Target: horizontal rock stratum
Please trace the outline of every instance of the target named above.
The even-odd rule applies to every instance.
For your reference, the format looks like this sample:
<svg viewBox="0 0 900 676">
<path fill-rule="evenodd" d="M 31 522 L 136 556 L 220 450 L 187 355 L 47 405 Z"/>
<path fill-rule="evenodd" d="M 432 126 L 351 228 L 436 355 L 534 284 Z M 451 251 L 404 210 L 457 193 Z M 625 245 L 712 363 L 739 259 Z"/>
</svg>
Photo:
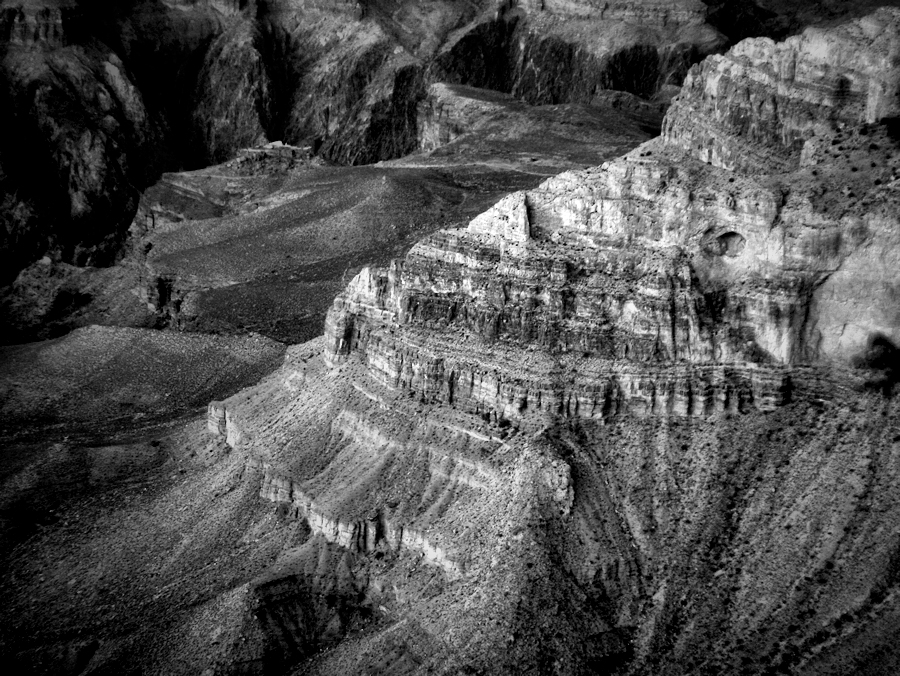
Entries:
<svg viewBox="0 0 900 676">
<path fill-rule="evenodd" d="M 892 121 L 900 72 L 896 64 L 898 13 L 886 10 L 829 33 L 812 30 L 778 48 L 767 40 L 744 41 L 725 57 L 712 57 L 691 72 L 685 90 L 666 117 L 666 134 L 603 166 L 553 177 L 532 191 L 510 195 L 462 230 L 440 232 L 423 241 L 388 270 L 364 270 L 336 301 L 326 323 L 327 357 L 332 363 L 353 352 L 361 353 L 378 379 L 442 401 L 467 400 L 501 418 L 516 418 L 534 406 L 552 413 L 571 412 L 573 395 L 580 415 L 594 415 L 632 400 L 640 410 L 707 412 L 750 405 L 765 409 L 786 401 L 790 387 L 790 366 L 829 363 L 845 366 L 864 358 L 875 340 L 900 340 L 900 317 L 896 314 L 898 247 L 897 140 Z M 847 77 L 855 77 L 867 105 L 836 105 L 833 92 L 818 87 L 810 74 L 787 83 L 771 76 L 772 62 L 791 49 L 796 62 L 824 58 L 848 54 Z M 774 165 L 793 147 L 797 166 L 781 172 L 737 171 L 715 159 L 731 152 L 699 153 L 688 130 L 708 129 L 721 120 L 733 123 L 723 144 L 741 157 L 746 143 Z M 804 101 L 813 124 L 798 130 L 793 102 Z M 717 63 L 738 63 L 741 70 L 724 85 Z M 734 89 L 746 92 L 731 104 Z M 850 48 L 852 36 L 863 44 Z"/>
<path fill-rule="evenodd" d="M 303 546 L 323 552 L 343 551 L 340 573 L 353 579 L 360 605 L 377 609 L 379 621 L 361 631 L 285 640 L 303 673 L 730 674 L 878 674 L 900 665 L 895 639 L 900 623 L 900 495 L 900 404 L 892 394 L 899 375 L 900 139 L 896 119 L 900 11 L 885 9 L 840 27 L 812 30 L 782 43 L 752 40 L 694 67 L 666 119 L 664 135 L 601 167 L 561 174 L 532 190 L 509 195 L 464 228 L 432 234 L 387 268 L 364 268 L 335 301 L 320 340 L 291 349 L 283 368 L 260 384 L 210 408 L 210 429 L 246 460 L 246 476 L 285 513 L 308 522 L 312 536 Z M 259 591 L 260 616 L 285 629 L 285 586 Z"/>
</svg>

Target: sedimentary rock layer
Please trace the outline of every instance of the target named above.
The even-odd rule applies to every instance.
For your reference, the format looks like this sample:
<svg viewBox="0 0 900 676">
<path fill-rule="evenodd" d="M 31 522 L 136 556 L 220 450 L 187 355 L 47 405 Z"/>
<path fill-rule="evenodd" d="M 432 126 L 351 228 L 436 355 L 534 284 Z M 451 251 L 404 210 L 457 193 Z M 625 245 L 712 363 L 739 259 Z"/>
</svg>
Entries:
<svg viewBox="0 0 900 676">
<path fill-rule="evenodd" d="M 774 152 L 774 171 L 727 166 L 682 143 L 685 128 L 594 169 L 570 172 L 507 197 L 464 227 L 436 232 L 390 266 L 365 268 L 333 303 L 324 338 L 289 349 L 281 368 L 251 388 L 212 404 L 203 419 L 174 433 L 161 447 L 180 468 L 170 492 L 161 480 L 130 495 L 118 519 L 95 519 L 96 505 L 81 530 L 41 530 L 14 559 L 16 577 L 4 578 L 3 631 L 19 645 L 18 661 L 66 653 L 88 671 L 150 665 L 157 673 L 264 670 L 333 676 L 350 673 L 629 674 L 879 674 L 900 664 L 900 533 L 900 419 L 897 297 L 899 144 L 894 121 L 851 117 L 800 129 L 788 116 L 772 136 L 801 139 L 800 149 Z M 726 118 L 722 99 L 710 110 L 688 89 L 672 116 L 693 110 L 698 128 Z M 24 486 L 76 457 L 61 444 L 60 463 L 12 470 Z M 110 589 L 148 624 L 139 629 L 95 588 L 116 579 Z M 768 60 L 742 61 L 741 87 L 767 80 Z M 827 76 L 854 72 L 855 52 L 837 51 Z M 701 66 L 691 74 L 703 92 L 715 90 L 716 73 Z M 220 235 L 200 227 L 170 233 L 202 244 Z M 729 131 L 742 144 L 765 113 L 751 108 L 749 124 Z M 90 630 L 103 637 L 102 646 L 79 643 Z M 35 604 L 32 589 L 65 605 Z M 792 109 L 790 88 L 769 86 Z M 834 34 L 865 33 L 866 19 Z M 897 12 L 879 12 L 875 19 L 894 23 Z M 816 51 L 808 33 L 801 49 Z"/>
<path fill-rule="evenodd" d="M 682 148 L 695 157 L 719 167 L 751 173 L 797 169 L 804 144 L 813 134 L 827 135 L 844 126 L 874 123 L 900 115 L 900 75 L 895 64 L 900 50 L 900 33 L 896 11 L 884 8 L 868 16 L 835 29 L 814 28 L 777 44 L 767 37 L 745 40 L 726 54 L 708 58 L 684 81 L 684 90 L 667 117 L 663 137 L 668 144 Z"/>
<path fill-rule="evenodd" d="M 447 429 L 466 428 L 497 446 L 482 456 L 496 472 L 511 455 L 520 462 L 549 457 L 570 481 L 549 481 L 558 516 L 544 512 L 545 546 L 577 531 L 578 544 L 557 560 L 571 576 L 602 595 L 579 588 L 611 624 L 582 631 L 599 638 L 557 671 L 577 673 L 586 664 L 628 664 L 627 673 L 765 673 L 768 668 L 839 674 L 847 659 L 858 659 L 871 673 L 898 658 L 885 640 L 896 625 L 895 536 L 886 537 L 884 514 L 897 510 L 891 486 L 896 470 L 897 407 L 889 395 L 896 384 L 900 320 L 896 312 L 898 242 L 898 141 L 890 109 L 875 94 L 872 118 L 861 103 L 835 118 L 821 101 L 805 109 L 816 124 L 798 125 L 791 110 L 828 86 L 798 77 L 795 88 L 767 79 L 780 50 L 798 49 L 797 63 L 817 60 L 820 47 L 853 36 L 860 49 L 829 50 L 829 77 L 862 78 L 888 90 L 899 74 L 890 58 L 860 76 L 871 40 L 890 51 L 900 12 L 885 10 L 829 33 L 812 31 L 766 52 L 742 43 L 724 58 L 742 63 L 739 84 L 786 113 L 767 119 L 765 106 L 729 113 L 724 97 L 707 110 L 704 96 L 722 80 L 709 62 L 695 68 L 666 122 L 666 135 L 598 168 L 559 175 L 533 190 L 512 194 L 462 229 L 436 232 L 386 269 L 364 269 L 336 300 L 326 322 L 323 359 L 333 378 L 365 394 L 353 419 L 368 432 L 358 444 L 356 477 L 375 471 L 370 449 L 406 447 L 396 425 L 400 411 L 412 406 Z M 689 144 L 688 114 L 697 130 L 744 118 L 729 129 L 733 149 L 744 143 L 774 163 L 732 165 Z M 431 525 L 448 551 L 466 541 L 462 584 L 490 590 L 494 573 L 480 570 L 469 541 L 439 519 Z M 559 628 L 556 641 L 530 634 L 528 639 L 556 656 L 568 629 Z M 518 665 L 542 673 L 540 660 L 527 651 L 517 653 Z M 765 118 L 773 125 L 768 141 L 757 136 Z M 866 495 L 881 507 L 870 513 Z"/>
</svg>

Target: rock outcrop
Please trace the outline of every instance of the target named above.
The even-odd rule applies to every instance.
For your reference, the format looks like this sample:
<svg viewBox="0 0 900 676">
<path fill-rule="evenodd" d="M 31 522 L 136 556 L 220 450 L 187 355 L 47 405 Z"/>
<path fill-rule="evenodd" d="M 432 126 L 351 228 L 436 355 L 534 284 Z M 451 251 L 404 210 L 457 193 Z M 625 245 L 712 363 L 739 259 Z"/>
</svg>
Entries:
<svg viewBox="0 0 900 676">
<path fill-rule="evenodd" d="M 55 47 L 61 47 L 82 38 L 84 34 L 84 15 L 77 0 L 47 0 L 43 2 L 27 2 L 17 3 L 6 0 L 0 6 L 0 45 Z"/>
<path fill-rule="evenodd" d="M 198 151 L 204 153 L 204 165 L 217 164 L 232 158 L 238 149 L 262 144 L 268 140 L 263 126 L 265 119 L 260 113 L 269 107 L 271 83 L 262 58 L 254 43 L 251 25 L 239 24 L 214 40 L 204 56 L 204 62 L 199 74 L 192 115 L 197 136 Z"/>
<path fill-rule="evenodd" d="M 531 191 L 506 198 L 463 230 L 437 234 L 416 246 L 406 260 L 388 270 L 364 272 L 336 302 L 325 331 L 334 356 L 390 344 L 399 352 L 407 325 L 411 333 L 436 326 L 500 344 L 537 345 L 554 352 L 643 363 L 738 363 L 772 367 L 848 357 L 861 351 L 877 333 L 896 341 L 898 328 L 871 319 L 861 324 L 859 311 L 842 322 L 857 339 L 845 335 L 839 348 L 828 338 L 847 295 L 822 309 L 822 287 L 847 284 L 850 269 L 864 276 L 855 289 L 869 288 L 864 305 L 883 318 L 893 292 L 882 262 L 895 260 L 897 227 L 894 215 L 897 147 L 887 92 L 896 88 L 900 74 L 891 58 L 897 33 L 897 12 L 885 10 L 829 34 L 813 29 L 769 53 L 798 47 L 806 54 L 851 34 L 886 51 L 877 57 L 843 43 L 847 73 L 858 74 L 860 62 L 872 62 L 872 104 L 849 106 L 843 119 L 817 108 L 806 114 L 811 123 L 801 129 L 785 100 L 801 100 L 812 84 L 794 91 L 762 80 L 772 67 L 765 51 L 755 61 L 748 56 L 757 42 L 742 43 L 724 57 L 712 57 L 691 72 L 686 89 L 667 116 L 664 136 L 596 169 L 562 174 Z M 747 152 L 697 150 L 692 141 L 710 118 L 742 121 L 729 128 L 730 136 L 711 134 L 710 138 L 734 138 L 734 147 L 753 146 L 760 162 Z M 724 86 L 715 64 L 741 59 L 744 76 L 735 82 L 751 94 L 737 98 L 734 117 L 723 104 L 728 95 L 708 104 L 710 87 Z M 806 150 L 794 149 L 794 171 L 778 162 L 798 143 Z M 742 158 L 742 171 L 733 173 L 727 154 Z M 854 261 L 861 256 L 872 257 L 869 273 Z M 775 174 L 758 171 L 774 155 Z M 742 109 L 745 99 L 771 102 Z M 837 194 L 844 198 L 837 205 L 821 198 Z M 405 361 L 388 355 L 378 356 L 385 363 Z M 766 110 L 782 111 L 772 119 Z"/>
<path fill-rule="evenodd" d="M 0 152 L 3 167 L 4 207 L 2 215 L 3 283 L 9 283 L 22 266 L 49 252 L 58 260 L 79 265 L 91 264 L 110 265 L 119 255 L 139 199 L 138 187 L 145 181 L 144 169 L 138 160 L 153 134 L 144 101 L 119 56 L 98 43 L 44 49 L 39 45 L 11 47 L 3 59 L 2 117 L 6 128 L 14 131 L 4 135 Z"/>
<path fill-rule="evenodd" d="M 510 2 L 502 4 L 494 17 L 484 17 L 470 30 L 453 34 L 435 62 L 444 80 L 506 91 L 532 104 L 589 102 L 599 90 L 610 89 L 622 90 L 650 98 L 668 84 L 679 84 L 691 63 L 723 46 L 727 39 L 705 22 L 708 9 L 701 1 L 688 0 L 677 3 L 643 2 Z"/>
<path fill-rule="evenodd" d="M 591 669 L 619 669 L 624 673 L 841 673 L 849 659 L 869 673 L 900 660 L 889 638 L 897 626 L 896 532 L 897 403 L 889 397 L 897 370 L 896 260 L 900 251 L 897 164 L 900 148 L 892 119 L 868 119 L 862 108 L 842 119 L 827 118 L 806 126 L 776 117 L 776 161 L 765 173 L 749 162 L 735 168 L 715 156 L 699 154 L 678 125 L 690 112 L 700 130 L 729 119 L 724 97 L 707 110 L 704 92 L 714 92 L 719 73 L 706 62 L 690 72 L 688 86 L 667 116 L 667 134 L 595 169 L 568 172 L 505 198 L 464 228 L 433 233 L 388 268 L 364 268 L 337 299 L 327 317 L 321 357 L 289 362 L 272 380 L 225 403 L 243 435 L 237 448 L 265 468 L 261 492 L 362 561 L 397 556 L 382 573 L 394 586 L 394 613 L 446 642 L 430 649 L 413 672 L 425 672 L 433 659 L 497 673 L 583 673 Z M 764 54 L 796 47 L 800 63 L 824 41 L 857 34 L 859 47 L 830 60 L 829 78 L 856 72 L 869 36 L 895 33 L 900 11 L 885 10 L 831 32 L 811 31 Z M 740 44 L 723 59 L 742 59 L 738 83 L 756 100 L 803 98 L 766 82 L 772 64 L 749 44 Z M 392 576 L 417 556 L 444 570 L 446 587 L 433 598 L 412 594 Z M 369 665 L 373 653 L 349 647 L 305 663 L 317 673 L 335 673 L 344 660 Z M 729 127 L 730 142 L 768 151 L 754 140 L 765 107 L 751 105 L 742 124 Z M 397 524 L 422 535 L 421 546 L 397 543 Z M 891 87 L 897 68 L 888 58 L 876 78 Z M 392 641 L 386 630 L 370 640 L 381 647 Z M 802 82 L 800 91 L 828 91 Z"/>
<path fill-rule="evenodd" d="M 750 173 L 768 173 L 798 169 L 805 142 L 813 136 L 833 136 L 836 130 L 900 116 L 900 79 L 896 67 L 900 46 L 895 12 L 885 9 L 836 29 L 812 29 L 778 44 L 767 38 L 745 40 L 724 55 L 709 58 L 684 81 L 684 91 L 667 118 L 663 136 L 666 142 L 718 167 Z"/>
<path fill-rule="evenodd" d="M 786 310 L 777 326 L 765 326 L 764 336 L 776 344 L 748 343 L 749 327 L 719 325 L 688 258 L 679 247 L 640 247 L 633 236 L 615 247 L 615 225 L 592 242 L 587 232 L 573 232 L 570 240 L 560 228 L 547 232 L 538 200 L 515 194 L 472 222 L 466 231 L 436 235 L 415 247 L 404 262 L 384 272 L 363 272 L 337 301 L 325 324 L 331 362 L 358 349 L 365 355 L 373 376 L 390 386 L 411 389 L 420 397 L 459 405 L 499 420 L 517 420 L 530 414 L 599 417 L 634 406 L 640 412 L 699 414 L 754 405 L 765 409 L 786 401 L 790 388 L 783 355 L 768 350 L 784 350 L 790 315 Z M 558 184 L 544 186 L 547 195 L 559 196 Z M 461 340 L 470 346 L 462 355 L 454 353 Z M 770 317 L 774 312 L 749 310 L 748 315 Z"/>
<path fill-rule="evenodd" d="M 434 83 L 418 106 L 417 119 L 419 153 L 394 161 L 392 165 L 459 166 L 475 162 L 493 167 L 529 173 L 551 175 L 576 167 L 594 166 L 610 158 L 620 155 L 659 133 L 664 107 L 646 102 L 627 92 L 608 90 L 589 104 L 567 104 L 532 106 L 500 92 L 444 83 Z"/>
<path fill-rule="evenodd" d="M 456 147 L 440 153 L 442 158 L 461 153 L 463 161 L 475 157 L 505 161 L 518 145 L 530 150 L 536 161 L 545 161 L 554 154 L 552 147 L 560 154 L 576 155 L 566 147 L 576 140 L 587 152 L 593 147 L 603 147 L 614 138 L 627 143 L 637 130 L 651 136 L 658 134 L 665 108 L 661 105 L 654 105 L 626 92 L 608 90 L 595 97 L 590 105 L 532 106 L 500 92 L 444 83 L 436 83 L 429 87 L 428 94 L 419 104 L 417 112 L 418 147 L 428 153 L 457 142 Z M 482 149 L 480 153 L 473 146 L 477 143 Z"/>
<path fill-rule="evenodd" d="M 449 557 L 443 549 L 430 543 L 424 534 L 411 528 L 398 525 L 385 513 L 373 519 L 348 523 L 332 517 L 320 511 L 315 503 L 297 484 L 286 477 L 272 474 L 270 467 L 264 465 L 264 477 L 260 492 L 260 497 L 280 505 L 287 506 L 292 517 L 305 519 L 313 534 L 322 536 L 325 541 L 339 546 L 356 554 L 373 554 L 381 548 L 397 551 L 401 550 L 421 556 L 428 564 L 440 567 L 452 581 L 462 575 L 459 565 Z"/>
<path fill-rule="evenodd" d="M 427 151 L 434 150 L 455 140 L 472 129 L 472 126 L 486 118 L 503 113 L 515 105 L 515 99 L 508 95 L 496 94 L 486 90 L 454 88 L 443 83 L 437 83 L 430 87 L 427 99 L 422 102 L 422 110 L 419 116 L 418 144 L 421 149 Z"/>
<path fill-rule="evenodd" d="M 9 92 L 1 92 L 4 128 L 16 129 L 0 150 L 5 199 L 0 205 L 9 236 L 4 248 L 17 251 L 2 283 L 11 282 L 19 270 L 47 253 L 53 260 L 80 265 L 110 265 L 123 251 L 125 231 L 136 208 L 138 194 L 165 171 L 196 168 L 228 160 L 244 147 L 277 140 L 311 148 L 321 157 L 344 164 L 364 164 L 408 155 L 420 146 L 422 105 L 433 82 L 441 81 L 503 91 L 530 104 L 592 104 L 607 90 L 624 91 L 666 105 L 692 63 L 725 47 L 728 38 L 710 24 L 722 9 L 697 0 L 660 1 L 472 2 L 445 0 L 433 3 L 330 0 L 312 2 L 213 0 L 198 2 L 154 0 L 116 5 L 72 0 L 5 1 L 0 12 L 0 45 Z M 129 89 L 128 101 L 109 91 L 95 96 L 96 87 L 109 89 L 109 76 Z M 41 179 L 27 170 L 26 157 L 38 155 Z M 30 97 L 31 89 L 45 92 L 40 102 Z M 70 242 L 57 243 L 63 230 Z M 49 186 L 53 199 L 41 199 Z"/>
<path fill-rule="evenodd" d="M 887 9 L 843 26 L 812 30 L 781 44 L 752 41 L 692 69 L 664 124 L 665 134 L 595 168 L 568 171 L 433 230 L 391 265 L 363 267 L 331 305 L 323 337 L 288 349 L 280 368 L 249 389 L 227 397 L 215 387 L 207 416 L 185 426 L 159 421 L 157 446 L 130 443 L 134 454 L 155 448 L 135 472 L 156 472 L 140 485 L 68 504 L 59 526 L 41 529 L 4 559 L 1 655 L 41 673 L 144 670 L 152 673 L 627 674 L 881 674 L 898 670 L 900 616 L 900 420 L 897 291 L 900 140 L 890 101 L 878 97 L 898 80 L 893 43 L 900 11 Z M 437 179 L 423 187 L 422 174 L 397 165 L 311 172 L 314 180 L 281 173 L 274 191 L 245 169 L 252 152 L 222 169 L 167 177 L 151 259 L 158 268 L 158 298 L 183 317 L 204 298 L 176 286 L 177 265 L 232 289 L 235 276 L 275 270 L 272 257 L 247 255 L 253 236 L 272 248 L 307 251 L 298 212 L 343 256 L 376 226 L 397 225 L 377 205 L 404 198 L 419 212 L 455 194 Z M 43 461 L 13 467 L 0 495 L 6 502 L 80 462 L 66 436 L 50 450 L 24 447 Z M 188 350 L 179 361 L 202 390 L 205 378 L 281 357 L 277 345 L 266 343 L 195 370 Z M 439 90 L 422 107 L 436 112 L 436 144 L 454 118 L 498 114 Z M 485 22 L 519 22 L 543 8 L 538 2 L 504 8 Z M 836 116 L 831 78 L 846 77 L 855 95 Z M 113 399 L 83 395 L 77 403 L 92 415 L 135 387 L 120 385 Z M 28 394 L 22 419 L 46 409 L 47 386 Z M 394 64 L 430 50 L 404 34 L 411 49 L 374 59 Z M 168 387 L 182 373 L 149 366 L 153 351 L 139 365 Z M 776 73 L 772 60 L 793 54 L 799 69 L 791 79 Z M 127 445 L 92 443 L 85 456 L 102 460 Z M 26 348 L 6 348 L 29 369 L 48 369 Z M 102 362 L 95 383 L 107 387 L 119 372 Z M 357 10 L 363 24 L 388 7 L 375 2 Z M 465 141 L 448 135 L 425 163 Z M 694 129 L 713 129 L 714 143 L 700 147 Z M 350 39 L 345 67 L 367 51 Z M 109 332 L 93 329 L 74 335 L 90 343 Z M 589 3 L 546 3 L 573 14 Z M 124 351 L 138 334 L 114 332 Z M 824 69 L 817 50 L 837 44 Z M 336 268 L 337 254 L 309 267 Z M 49 353 L 65 360 L 66 339 Z M 273 163 L 297 159 L 293 148 Z M 319 189 L 328 199 L 303 201 Z M 489 104 L 515 105 L 492 94 Z"/>
</svg>

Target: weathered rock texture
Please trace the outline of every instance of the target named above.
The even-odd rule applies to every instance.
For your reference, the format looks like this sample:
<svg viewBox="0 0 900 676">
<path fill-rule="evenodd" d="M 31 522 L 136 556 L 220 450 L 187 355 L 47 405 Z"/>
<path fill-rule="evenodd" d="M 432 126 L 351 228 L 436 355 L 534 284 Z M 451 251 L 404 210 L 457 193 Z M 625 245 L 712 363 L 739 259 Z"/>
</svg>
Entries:
<svg viewBox="0 0 900 676">
<path fill-rule="evenodd" d="M 898 671 L 900 615 L 900 421 L 897 292 L 899 140 L 890 101 L 872 119 L 858 101 L 831 118 L 831 77 L 845 77 L 863 92 L 876 80 L 890 90 L 898 76 L 893 44 L 900 12 L 884 9 L 863 20 L 762 49 L 740 44 L 718 64 L 738 63 L 726 76 L 706 63 L 693 69 L 658 138 L 596 168 L 568 172 L 506 197 L 464 226 L 435 232 L 390 266 L 364 268 L 333 303 L 323 338 L 289 349 L 282 366 L 256 386 L 212 403 L 206 417 L 165 437 L 176 478 L 116 494 L 115 519 L 83 501 L 57 529 L 40 529 L 10 554 L 3 588 L 1 657 L 38 673 L 70 672 L 383 674 L 883 674 Z M 169 221 L 156 241 L 161 263 L 210 246 L 236 270 L 272 268 L 240 246 L 248 221 L 182 228 Z M 40 463 L 12 467 L 5 494 L 114 453 L 94 444 L 81 465 L 67 437 Z M 797 64 L 817 62 L 820 47 L 840 41 L 822 74 L 782 79 L 769 59 L 794 50 Z M 255 230 L 268 237 L 283 194 L 256 188 Z M 198 213 L 228 206 L 200 198 L 183 175 L 167 185 Z M 398 189 L 381 166 L 358 171 L 386 193 Z M 716 132 L 714 151 L 698 146 L 687 120 Z M 774 159 L 769 166 L 728 150 L 743 145 Z M 518 10 L 508 5 L 497 20 L 513 22 Z M 356 211 L 355 223 L 372 221 L 371 209 Z M 878 70 L 862 66 L 887 54 Z"/>
<path fill-rule="evenodd" d="M 791 52 L 797 64 L 815 61 L 822 45 L 845 44 L 829 53 L 827 79 L 851 76 L 890 92 L 900 75 L 893 53 L 900 11 L 883 10 L 831 31 L 812 30 L 777 46 L 752 41 L 694 68 L 665 122 L 666 134 L 603 166 L 553 177 L 533 190 L 511 194 L 463 228 L 432 234 L 386 269 L 365 268 L 336 300 L 327 318 L 321 359 L 291 360 L 267 383 L 224 402 L 226 425 L 213 430 L 262 471 L 260 494 L 308 523 L 313 533 L 351 552 L 395 624 L 303 662 L 302 671 L 327 675 L 376 663 L 421 674 L 438 663 L 495 673 L 835 673 L 879 673 L 900 663 L 892 637 L 898 626 L 896 497 L 900 411 L 891 395 L 898 373 L 897 259 L 900 253 L 897 165 L 900 149 L 890 102 L 850 106 L 830 116 L 831 94 L 812 71 L 787 83 L 773 78 L 779 54 Z M 749 161 L 732 166 L 727 151 L 697 151 L 686 119 L 702 130 L 722 125 L 721 148 L 745 146 L 777 158 L 766 171 Z M 395 577 L 417 558 L 443 582 L 428 594 Z M 740 63 L 727 86 L 717 64 Z M 719 87 L 748 93 L 733 102 L 727 93 L 710 102 Z M 878 63 L 863 78 L 860 63 Z M 798 124 L 798 106 L 811 122 Z"/>
<path fill-rule="evenodd" d="M 517 150 L 530 151 L 534 161 L 545 163 L 552 160 L 554 154 L 576 156 L 571 147 L 580 143 L 585 153 L 605 148 L 616 139 L 624 145 L 630 143 L 641 131 L 651 137 L 658 134 L 665 108 L 661 105 L 654 105 L 626 92 L 611 90 L 595 98 L 591 106 L 574 104 L 554 106 L 532 106 L 500 92 L 444 83 L 434 83 L 417 110 L 418 146 L 425 151 L 434 151 L 457 142 L 454 146 L 436 154 L 446 159 L 459 154 L 461 161 L 471 161 L 475 158 L 485 161 L 508 161 L 508 156 Z"/>
<path fill-rule="evenodd" d="M 790 389 L 790 365 L 862 359 L 876 338 L 898 341 L 894 263 L 898 255 L 895 191 L 898 144 L 891 124 L 875 124 L 894 112 L 892 96 L 900 75 L 893 60 L 899 14 L 886 10 L 831 32 L 812 31 L 758 54 L 753 40 L 692 70 L 686 89 L 666 118 L 665 135 L 602 167 L 552 178 L 535 190 L 510 196 L 461 231 L 443 232 L 423 241 L 391 269 L 364 271 L 337 300 L 325 327 L 332 362 L 359 350 L 375 376 L 386 384 L 411 389 L 423 398 L 459 404 L 501 419 L 520 417 L 535 410 L 589 416 L 604 414 L 633 398 L 643 410 L 707 413 L 718 406 L 771 405 L 785 401 Z M 860 62 L 872 62 L 872 104 L 848 106 L 842 119 L 815 107 L 806 114 L 810 124 L 798 130 L 789 103 L 755 105 L 754 100 L 800 101 L 815 85 L 801 81 L 794 90 L 754 74 L 770 72 L 772 54 L 794 48 L 794 60 L 813 59 L 820 45 L 842 40 L 846 71 L 829 51 L 831 73 L 858 73 Z M 753 148 L 761 161 L 751 166 L 747 152 L 733 152 L 745 162 L 737 174 L 721 159 L 728 151 L 697 151 L 693 141 L 709 119 L 739 120 L 729 128 L 732 146 Z M 733 85 L 748 93 L 729 108 L 731 88 L 712 104 L 708 92 L 723 81 L 715 64 L 741 59 L 742 75 Z M 759 174 L 759 166 L 786 147 L 805 147 L 804 168 L 797 149 L 793 173 Z M 524 363 L 512 355 L 531 347 Z M 843 199 L 831 203 L 822 196 L 839 194 Z M 473 345 L 460 355 L 460 340 Z M 767 151 L 777 139 L 786 143 Z"/>
<path fill-rule="evenodd" d="M 138 187 L 146 178 L 140 162 L 141 152 L 150 137 L 150 126 L 144 102 L 120 58 L 98 42 L 82 46 L 63 46 L 47 50 L 38 46 L 10 48 L 2 61 L 4 79 L 0 95 L 4 127 L 8 130 L 0 144 L 0 182 L 3 186 L 0 236 L 2 240 L 3 283 L 8 283 L 20 268 L 48 251 L 61 261 L 77 264 L 110 264 L 118 256 L 139 199 Z"/>
<path fill-rule="evenodd" d="M 227 163 L 191 172 L 168 173 L 144 193 L 121 261 L 111 267 L 80 267 L 43 258 L 23 270 L 0 297 L 0 314 L 8 327 L 1 340 L 11 343 L 54 337 L 79 326 L 96 324 L 234 333 L 257 332 L 287 343 L 299 343 L 321 334 L 325 315 L 334 298 L 363 264 L 385 264 L 404 253 L 425 235 L 442 228 L 463 225 L 509 191 L 536 186 L 545 177 L 567 169 L 594 165 L 631 149 L 651 137 L 661 118 L 638 109 L 574 105 L 532 107 L 500 94 L 465 87 L 437 85 L 447 93 L 434 100 L 435 108 L 498 100 L 464 131 L 437 149 L 373 167 L 334 167 L 311 155 L 312 149 L 275 142 L 242 150 Z M 459 124 L 452 115 L 438 114 L 431 127 L 440 141 L 444 130 Z M 619 93 L 614 99 L 633 105 L 633 97 Z"/>
<path fill-rule="evenodd" d="M 667 84 L 679 84 L 690 64 L 723 46 L 726 38 L 706 23 L 707 7 L 700 1 L 687 0 L 683 2 L 614 2 L 508 3 L 509 9 L 501 8 L 496 21 L 501 51 L 484 60 L 484 72 L 478 72 L 479 60 L 469 58 L 452 60 L 453 56 L 471 49 L 473 38 L 471 34 L 448 46 L 449 73 L 460 73 L 472 85 L 481 77 L 487 80 L 479 85 L 503 89 L 531 103 L 589 102 L 597 91 L 607 89 L 622 90 L 650 98 Z"/>
<path fill-rule="evenodd" d="M 166 171 L 195 168 L 225 161 L 248 145 L 277 140 L 311 146 L 317 154 L 340 163 L 361 164 L 407 155 L 419 146 L 421 103 L 435 80 L 491 88 L 535 104 L 590 104 L 605 90 L 619 90 L 667 101 L 693 62 L 726 46 L 727 36 L 716 30 L 771 33 L 765 22 L 724 21 L 721 6 L 698 1 L 510 2 L 443 0 L 425 4 L 404 0 L 294 2 L 285 0 L 187 2 L 155 0 L 121 3 L 68 0 L 5 0 L 0 7 L 0 50 L 8 86 L 0 94 L 4 129 L 16 129 L 0 143 L 1 216 L 7 234 L 3 249 L 16 252 L 3 266 L 6 284 L 25 266 L 47 253 L 56 261 L 107 265 L 117 257 L 139 193 Z"/>
<path fill-rule="evenodd" d="M 47 47 L 56 47 L 63 46 L 77 40 L 83 36 L 85 18 L 77 0 L 52 0 L 44 2 L 22 2 L 18 3 L 5 1 L 0 5 L 0 44 L 7 44 L 23 46 L 39 45 Z"/>
<path fill-rule="evenodd" d="M 836 29 L 812 29 L 778 44 L 767 38 L 746 40 L 724 55 L 709 58 L 684 82 L 684 91 L 667 118 L 663 139 L 716 166 L 754 174 L 798 168 L 804 143 L 814 134 L 828 135 L 845 126 L 855 126 L 900 116 L 900 86 L 896 66 L 900 45 L 894 13 L 883 10 Z"/>
</svg>

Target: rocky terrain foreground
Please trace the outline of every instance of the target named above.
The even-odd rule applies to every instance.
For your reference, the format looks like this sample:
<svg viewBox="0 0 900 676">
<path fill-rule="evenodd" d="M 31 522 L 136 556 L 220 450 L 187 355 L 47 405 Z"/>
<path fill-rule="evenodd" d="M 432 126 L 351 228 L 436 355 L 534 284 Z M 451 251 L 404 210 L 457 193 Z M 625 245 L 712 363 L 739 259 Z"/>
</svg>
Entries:
<svg viewBox="0 0 900 676">
<path fill-rule="evenodd" d="M 2 570 L 0 588 L 0 658 L 16 673 L 61 674 L 895 674 L 900 668 L 900 401 L 895 395 L 900 378 L 900 9 L 884 7 L 854 20 L 831 21 L 782 40 L 750 38 L 694 64 L 677 49 L 655 51 L 652 63 L 684 66 L 683 88 L 670 103 L 662 74 L 650 92 L 617 87 L 557 99 L 545 68 L 519 70 L 502 86 L 478 68 L 470 31 L 429 42 L 414 27 L 440 18 L 398 2 L 347 5 L 362 24 L 376 19 L 410 53 L 445 67 L 416 102 L 415 153 L 367 167 L 330 167 L 359 129 L 344 123 L 317 144 L 263 144 L 211 168 L 168 174 L 144 195 L 114 267 L 48 254 L 17 275 L 17 290 L 4 301 L 23 332 L 72 328 L 81 313 L 143 328 L 91 326 L 46 341 L 0 348 Z M 695 3 L 602 3 L 614 18 L 675 44 L 722 45 L 724 38 Z M 538 25 L 563 42 L 588 35 L 595 3 L 508 3 L 484 23 L 514 31 Z M 746 10 L 775 35 L 804 3 L 785 3 L 782 14 Z M 33 25 L 25 12 L 8 30 L 15 36 L 56 36 L 56 23 Z M 245 11 L 236 3 L 183 3 L 186 13 Z M 286 348 L 277 339 L 307 338 L 325 303 L 324 335 Z M 549 46 L 537 39 L 516 44 L 535 53 Z"/>
</svg>

